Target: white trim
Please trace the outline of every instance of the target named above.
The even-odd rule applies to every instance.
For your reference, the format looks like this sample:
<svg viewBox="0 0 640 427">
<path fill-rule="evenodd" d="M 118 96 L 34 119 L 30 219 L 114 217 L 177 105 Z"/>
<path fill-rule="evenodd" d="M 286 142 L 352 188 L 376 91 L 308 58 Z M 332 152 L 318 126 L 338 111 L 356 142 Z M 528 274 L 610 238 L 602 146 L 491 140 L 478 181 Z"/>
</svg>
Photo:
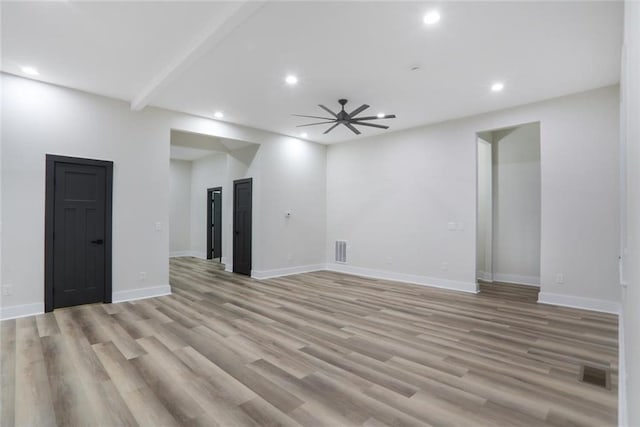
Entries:
<svg viewBox="0 0 640 427">
<path fill-rule="evenodd" d="M 326 264 L 316 264 L 314 265 L 308 265 L 292 267 L 260 271 L 252 270 L 251 273 L 251 277 L 260 280 L 291 275 L 311 272 L 315 271 L 326 270 Z"/>
<path fill-rule="evenodd" d="M 408 283 L 432 287 L 440 288 L 471 293 L 478 293 L 478 288 L 477 283 L 459 281 L 409 274 L 387 271 L 358 267 L 340 264 L 328 264 L 326 270 L 337 272 L 372 278 Z"/>
<path fill-rule="evenodd" d="M 225 271 L 231 273 L 233 273 L 233 267 L 232 263 L 224 263 L 225 267 Z"/>
<path fill-rule="evenodd" d="M 532 276 L 520 275 L 497 273 L 493 273 L 493 281 L 501 282 L 540 287 L 540 276 Z"/>
<path fill-rule="evenodd" d="M 180 251 L 170 252 L 169 256 L 170 258 L 181 257 L 193 257 L 201 259 L 206 259 L 206 254 L 202 252 L 188 250 L 186 251 Z"/>
<path fill-rule="evenodd" d="M 493 282 L 493 275 L 491 272 L 477 271 L 477 279 L 487 282 Z"/>
<path fill-rule="evenodd" d="M 618 319 L 618 339 L 619 343 L 618 360 L 619 369 L 618 376 L 618 425 L 621 427 L 626 427 L 629 425 L 627 407 L 627 377 L 626 368 L 624 322 L 624 309 L 622 309 Z"/>
<path fill-rule="evenodd" d="M 114 303 L 136 300 L 168 295 L 172 294 L 170 285 L 161 285 L 159 286 L 149 287 L 132 290 L 124 291 L 113 292 L 112 301 Z"/>
<path fill-rule="evenodd" d="M 170 252 L 169 256 L 170 258 L 183 257 L 187 257 L 192 256 L 191 253 L 191 251 L 176 251 L 174 252 Z"/>
<path fill-rule="evenodd" d="M 0 320 L 7 320 L 36 315 L 44 313 L 44 303 L 35 303 L 31 304 L 18 305 L 2 307 L 0 309 Z"/>
<path fill-rule="evenodd" d="M 613 301 L 588 298 L 544 292 L 539 292 L 538 303 L 583 309 L 607 313 L 620 314 L 620 303 Z"/>
</svg>

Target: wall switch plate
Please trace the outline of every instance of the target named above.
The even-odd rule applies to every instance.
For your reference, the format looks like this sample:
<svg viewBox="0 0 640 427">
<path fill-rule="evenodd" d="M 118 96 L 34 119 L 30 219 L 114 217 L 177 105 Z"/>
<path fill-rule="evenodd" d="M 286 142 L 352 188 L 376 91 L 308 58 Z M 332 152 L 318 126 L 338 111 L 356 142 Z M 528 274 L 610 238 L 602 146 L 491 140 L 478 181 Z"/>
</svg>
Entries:
<svg viewBox="0 0 640 427">
<path fill-rule="evenodd" d="M 458 225 L 454 222 L 448 222 L 447 226 L 448 228 L 448 230 L 452 231 L 456 230 L 457 226 Z"/>
<path fill-rule="evenodd" d="M 5 296 L 9 296 L 13 294 L 13 292 L 12 285 L 3 285 L 2 288 L 2 295 Z"/>
<path fill-rule="evenodd" d="M 162 229 L 162 223 L 160 222 L 156 222 L 155 225 L 155 230 L 157 231 L 161 231 Z"/>
<path fill-rule="evenodd" d="M 556 284 L 564 284 L 565 278 L 563 273 L 557 273 L 556 276 Z"/>
</svg>

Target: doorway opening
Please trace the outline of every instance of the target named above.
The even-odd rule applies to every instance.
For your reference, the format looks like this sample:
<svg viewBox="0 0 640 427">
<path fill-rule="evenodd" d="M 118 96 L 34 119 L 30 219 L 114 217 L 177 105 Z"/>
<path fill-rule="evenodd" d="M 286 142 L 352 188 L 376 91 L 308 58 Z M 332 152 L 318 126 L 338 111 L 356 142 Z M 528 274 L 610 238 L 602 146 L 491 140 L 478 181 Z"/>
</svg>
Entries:
<svg viewBox="0 0 640 427">
<path fill-rule="evenodd" d="M 45 311 L 49 312 L 56 308 L 101 302 L 108 303 L 112 302 L 112 196 L 113 162 L 98 160 L 51 155 L 46 154 L 45 218 Z"/>
<path fill-rule="evenodd" d="M 481 291 L 484 283 L 493 283 L 493 286 L 485 286 L 486 290 L 503 293 L 516 288 L 499 285 L 504 284 L 526 285 L 539 287 L 540 281 L 541 202 L 540 133 L 540 122 L 534 122 L 511 127 L 477 132 L 477 227 L 476 272 Z"/>
<path fill-rule="evenodd" d="M 222 187 L 216 187 L 207 189 L 207 259 L 217 259 L 221 262 L 222 256 Z"/>
<path fill-rule="evenodd" d="M 169 195 L 169 257 L 173 259 L 169 266 L 180 265 L 179 258 L 193 257 L 209 261 L 205 264 L 215 270 L 233 271 L 232 260 L 234 236 L 233 223 L 233 198 L 231 190 L 234 180 L 250 177 L 252 173 L 253 164 L 259 145 L 244 141 L 191 132 L 183 130 L 171 129 L 170 134 Z"/>
</svg>

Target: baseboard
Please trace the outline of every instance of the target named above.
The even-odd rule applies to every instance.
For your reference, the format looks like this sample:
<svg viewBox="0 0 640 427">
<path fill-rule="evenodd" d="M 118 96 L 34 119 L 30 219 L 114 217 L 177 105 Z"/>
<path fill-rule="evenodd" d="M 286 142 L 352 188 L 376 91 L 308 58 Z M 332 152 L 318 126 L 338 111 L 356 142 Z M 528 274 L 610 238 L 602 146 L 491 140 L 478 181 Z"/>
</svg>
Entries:
<svg viewBox="0 0 640 427">
<path fill-rule="evenodd" d="M 616 314 L 620 314 L 620 303 L 613 301 L 587 298 L 568 295 L 550 293 L 546 292 L 540 292 L 538 299 L 538 303 L 554 305 L 575 308 L 595 311 Z"/>
<path fill-rule="evenodd" d="M 170 252 L 169 256 L 170 258 L 181 257 L 193 257 L 201 259 L 206 259 L 206 253 L 202 252 L 194 251 L 189 251 L 191 250 L 187 251 L 180 251 Z"/>
<path fill-rule="evenodd" d="M 226 262 L 224 263 L 225 267 L 225 271 L 231 273 L 233 273 L 233 265 L 230 263 L 226 263 Z"/>
<path fill-rule="evenodd" d="M 627 400 L 627 377 L 626 368 L 624 322 L 624 308 L 619 315 L 618 328 L 618 338 L 619 342 L 618 363 L 619 367 L 618 378 L 618 425 L 621 427 L 626 427 L 630 424 L 628 423 Z"/>
<path fill-rule="evenodd" d="M 310 272 L 322 270 L 326 269 L 326 264 L 315 264 L 313 265 L 308 265 L 276 269 L 260 271 L 252 270 L 251 277 L 257 279 L 262 280 L 272 278 L 285 276 Z"/>
<path fill-rule="evenodd" d="M 480 280 L 487 282 L 493 282 L 493 274 L 489 272 L 479 271 L 477 271 L 477 279 Z"/>
<path fill-rule="evenodd" d="M 364 268 L 341 264 L 328 264 L 326 270 L 377 279 L 389 280 L 426 286 L 446 289 L 471 293 L 477 293 L 477 283 L 473 282 L 467 282 L 416 275 Z"/>
<path fill-rule="evenodd" d="M 136 300 L 169 295 L 171 294 L 171 289 L 170 285 L 160 285 L 162 286 L 147 287 L 133 290 L 113 292 L 112 301 L 114 303 Z"/>
<path fill-rule="evenodd" d="M 29 304 L 10 306 L 2 307 L 0 309 L 0 320 L 7 320 L 36 315 L 44 313 L 44 303 L 35 303 Z"/>
<path fill-rule="evenodd" d="M 177 251 L 173 252 L 170 252 L 169 256 L 170 258 L 183 257 L 187 257 L 191 256 L 191 251 Z"/>
<path fill-rule="evenodd" d="M 517 284 L 540 287 L 540 276 L 530 276 L 509 274 L 497 273 L 493 273 L 493 281 L 498 282 L 503 282 Z"/>
</svg>

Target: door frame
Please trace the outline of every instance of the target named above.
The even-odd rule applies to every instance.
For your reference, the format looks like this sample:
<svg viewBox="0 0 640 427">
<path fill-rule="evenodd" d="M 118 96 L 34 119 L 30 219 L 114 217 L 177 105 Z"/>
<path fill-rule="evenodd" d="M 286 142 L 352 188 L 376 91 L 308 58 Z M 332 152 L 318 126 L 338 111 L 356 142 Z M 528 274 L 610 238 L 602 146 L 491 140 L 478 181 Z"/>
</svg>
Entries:
<svg viewBox="0 0 640 427">
<path fill-rule="evenodd" d="M 54 222 L 55 172 L 56 164 L 63 163 L 86 166 L 103 167 L 105 171 L 106 186 L 105 191 L 105 234 L 104 238 L 105 252 L 105 278 L 104 303 L 112 303 L 112 203 L 113 181 L 113 161 L 108 161 L 46 154 L 45 197 L 45 276 L 44 280 L 45 302 L 45 312 L 51 312 L 54 308 Z"/>
<path fill-rule="evenodd" d="M 251 273 L 252 267 L 252 246 L 253 211 L 253 178 L 244 178 L 246 179 L 233 180 L 233 238 L 232 242 L 233 250 L 232 259 L 233 267 L 233 272 L 236 273 L 236 247 L 235 243 L 236 229 L 236 207 L 237 209 L 236 200 L 236 188 L 238 184 L 249 183 L 250 187 L 251 197 L 251 206 L 250 204 L 249 212 L 251 219 L 249 223 L 249 228 L 248 232 L 250 236 L 249 243 L 250 248 L 249 253 L 249 270 Z M 251 274 L 249 272 L 249 277 Z"/>
<path fill-rule="evenodd" d="M 211 203 L 213 199 L 213 192 L 219 191 L 222 198 L 222 187 L 221 186 L 217 187 L 209 188 L 207 190 L 207 245 L 206 259 L 213 259 L 212 253 L 213 251 L 213 237 L 211 231 L 211 225 L 213 217 L 213 212 L 212 208 Z"/>
</svg>

